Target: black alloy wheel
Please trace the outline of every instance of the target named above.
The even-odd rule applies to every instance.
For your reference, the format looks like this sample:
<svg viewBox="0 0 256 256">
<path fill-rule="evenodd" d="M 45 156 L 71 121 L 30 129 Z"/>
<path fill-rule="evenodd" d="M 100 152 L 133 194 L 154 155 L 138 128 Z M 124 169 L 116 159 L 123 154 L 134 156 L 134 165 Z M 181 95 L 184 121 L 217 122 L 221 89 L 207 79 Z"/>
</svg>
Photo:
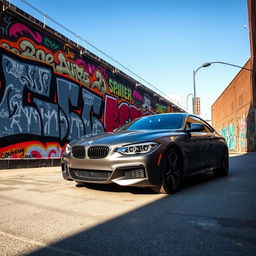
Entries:
<svg viewBox="0 0 256 256">
<path fill-rule="evenodd" d="M 158 193 L 169 194 L 175 193 L 179 188 L 182 180 L 183 168 L 183 163 L 181 154 L 176 150 L 176 149 L 172 148 L 167 151 L 163 164 L 162 185 L 154 186 L 152 190 Z"/>
<path fill-rule="evenodd" d="M 214 172 L 216 176 L 223 177 L 228 175 L 229 171 L 229 156 L 228 151 L 226 148 L 223 152 L 221 159 L 220 167 L 216 170 Z"/>
</svg>

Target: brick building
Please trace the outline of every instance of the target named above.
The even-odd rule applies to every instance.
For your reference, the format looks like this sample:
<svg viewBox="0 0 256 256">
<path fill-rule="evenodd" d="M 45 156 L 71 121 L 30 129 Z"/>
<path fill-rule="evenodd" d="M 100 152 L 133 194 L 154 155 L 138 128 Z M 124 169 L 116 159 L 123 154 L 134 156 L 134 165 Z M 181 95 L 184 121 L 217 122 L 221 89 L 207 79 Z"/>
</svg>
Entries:
<svg viewBox="0 0 256 256">
<path fill-rule="evenodd" d="M 248 0 L 248 6 L 250 37 L 251 57 L 243 67 L 253 71 L 249 71 L 245 69 L 241 69 L 235 77 L 219 97 L 212 106 L 212 125 L 226 138 L 230 151 L 241 152 L 256 151 L 256 67 L 255 54 L 256 46 L 256 42 L 255 27 L 256 29 L 255 1 L 251 0 Z"/>
</svg>

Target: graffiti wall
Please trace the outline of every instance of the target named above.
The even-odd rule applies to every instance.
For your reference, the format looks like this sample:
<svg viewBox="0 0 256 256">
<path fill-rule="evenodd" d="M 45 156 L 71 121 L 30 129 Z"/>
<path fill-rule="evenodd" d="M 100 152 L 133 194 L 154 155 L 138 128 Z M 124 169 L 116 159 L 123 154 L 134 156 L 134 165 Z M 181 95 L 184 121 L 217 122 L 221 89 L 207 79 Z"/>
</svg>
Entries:
<svg viewBox="0 0 256 256">
<path fill-rule="evenodd" d="M 224 127 L 224 128 L 220 130 L 220 134 L 225 138 L 229 149 L 231 150 L 235 150 L 236 146 L 236 134 L 235 127 L 234 123 L 230 123 L 227 127 Z"/>
<path fill-rule="evenodd" d="M 116 73 L 107 66 L 81 53 L 79 49 L 57 38 L 43 30 L 29 24 L 25 19 L 17 18 L 5 12 L 0 12 L 0 125 L 0 159 L 25 158 L 49 158 L 60 157 L 66 143 L 83 135 L 99 134 L 105 131 L 111 131 L 135 118 L 152 113 L 166 112 L 169 107 L 157 98 L 140 87 L 136 87 L 131 81 Z"/>
<path fill-rule="evenodd" d="M 252 108 L 249 113 L 246 119 L 247 121 L 247 125 L 246 136 L 248 141 L 247 144 L 248 144 L 247 147 L 248 151 L 256 151 L 256 108 Z"/>
<path fill-rule="evenodd" d="M 230 151 L 243 152 L 252 151 L 256 151 L 256 109 L 251 108 L 247 114 L 230 123 L 226 126 L 224 128 L 220 129 L 220 134 L 225 137 L 228 147 Z"/>
</svg>

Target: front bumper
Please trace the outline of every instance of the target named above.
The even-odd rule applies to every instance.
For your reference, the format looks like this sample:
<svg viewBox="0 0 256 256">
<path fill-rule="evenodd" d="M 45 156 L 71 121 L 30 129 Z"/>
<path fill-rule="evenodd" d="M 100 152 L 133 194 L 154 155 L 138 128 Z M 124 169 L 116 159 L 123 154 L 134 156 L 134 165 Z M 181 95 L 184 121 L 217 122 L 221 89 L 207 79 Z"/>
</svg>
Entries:
<svg viewBox="0 0 256 256">
<path fill-rule="evenodd" d="M 73 157 L 71 154 L 67 155 L 64 154 L 62 158 L 62 172 L 64 179 L 92 183 L 116 183 L 120 185 L 139 186 L 149 186 L 161 184 L 161 170 L 158 159 L 159 157 L 159 153 L 157 150 L 149 154 L 134 155 L 132 156 L 122 155 L 117 152 L 112 152 L 106 157 L 102 159 L 90 159 L 86 158 L 80 159 Z"/>
</svg>

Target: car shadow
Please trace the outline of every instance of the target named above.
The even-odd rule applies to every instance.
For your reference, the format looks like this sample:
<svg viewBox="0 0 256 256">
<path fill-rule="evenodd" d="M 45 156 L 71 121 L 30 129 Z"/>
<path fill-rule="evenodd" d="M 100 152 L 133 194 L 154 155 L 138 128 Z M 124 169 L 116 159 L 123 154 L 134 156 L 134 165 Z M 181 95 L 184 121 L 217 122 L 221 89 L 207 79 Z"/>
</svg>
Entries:
<svg viewBox="0 0 256 256">
<path fill-rule="evenodd" d="M 184 181 L 181 191 L 171 196 L 162 197 L 155 201 L 95 226 L 81 231 L 66 238 L 54 242 L 27 255 L 34 256 L 63 255 L 87 255 L 91 256 L 102 255 L 106 256 L 125 255 L 146 255 L 150 256 L 160 255 L 165 256 L 170 255 L 181 256 L 188 255 L 192 256 L 203 255 L 243 255 L 250 256 L 255 255 L 256 247 L 256 209 L 254 200 L 248 200 L 248 194 L 255 197 L 256 191 L 255 183 L 256 175 L 255 169 L 256 163 L 256 156 L 241 155 L 230 158 L 231 172 L 229 176 L 224 178 L 216 178 L 212 173 L 192 177 Z M 88 189 L 98 189 L 103 191 L 120 193 L 124 192 L 150 194 L 149 190 L 124 187 L 120 187 L 116 185 L 94 185 Z M 72 215 L 69 220 L 72 221 Z"/>
<path fill-rule="evenodd" d="M 188 255 L 192 256 L 203 255 L 226 255 L 243 255 L 250 256 L 255 255 L 256 247 L 256 210 L 254 200 L 248 200 L 247 194 L 256 195 L 255 183 L 256 175 L 255 169 L 256 163 L 256 157 L 250 157 L 244 155 L 231 157 L 231 174 L 225 178 L 217 178 L 212 174 L 198 175 L 185 180 L 179 193 L 161 198 L 155 201 L 95 226 L 48 245 L 27 255 L 33 256 L 64 255 L 87 255 L 91 256 L 102 255 L 164 255 L 172 255 L 179 256 Z M 119 193 L 126 192 L 137 194 L 152 194 L 148 190 L 128 187 L 120 187 L 116 185 L 89 185 L 86 189 L 97 189 L 102 191 Z"/>
<path fill-rule="evenodd" d="M 97 184 L 87 183 L 85 184 L 76 184 L 75 186 L 79 188 L 86 188 L 92 190 L 97 190 L 106 192 L 123 193 L 142 194 L 154 194 L 154 192 L 149 188 L 142 187 L 122 186 L 115 184 Z"/>
<path fill-rule="evenodd" d="M 75 186 L 82 189 L 84 188 L 92 190 L 105 191 L 103 192 L 122 193 L 143 194 L 157 194 L 149 187 L 141 187 L 125 186 L 121 186 L 113 183 L 111 184 L 100 184 L 87 183 L 83 184 L 76 184 Z M 177 193 L 181 192 L 194 187 L 199 186 L 206 183 L 212 182 L 216 179 L 220 179 L 211 172 L 207 172 L 209 173 L 198 174 L 187 178 L 183 180 L 182 184 L 178 192 Z"/>
</svg>

